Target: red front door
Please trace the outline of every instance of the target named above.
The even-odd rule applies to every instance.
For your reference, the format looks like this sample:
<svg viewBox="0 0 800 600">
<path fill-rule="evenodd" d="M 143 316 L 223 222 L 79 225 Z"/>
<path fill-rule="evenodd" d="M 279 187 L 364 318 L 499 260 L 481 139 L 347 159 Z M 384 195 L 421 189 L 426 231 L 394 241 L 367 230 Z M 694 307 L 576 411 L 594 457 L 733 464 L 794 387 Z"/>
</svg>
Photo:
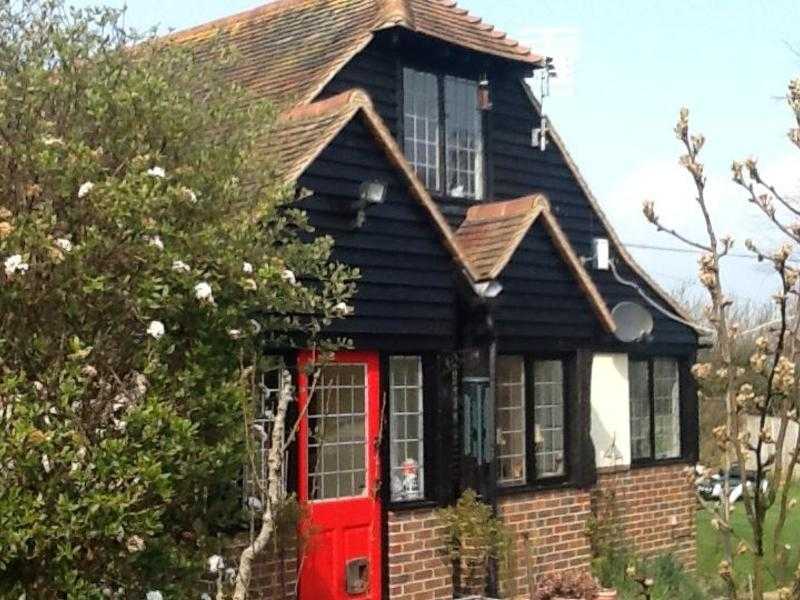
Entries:
<svg viewBox="0 0 800 600">
<path fill-rule="evenodd" d="M 301 564 L 299 592 L 300 600 L 381 600 L 381 508 L 377 493 L 379 466 L 377 443 L 379 432 L 379 362 L 377 352 L 338 352 L 333 362 L 322 366 L 318 377 L 306 374 L 306 368 L 315 358 L 311 352 L 300 354 L 299 398 L 300 410 L 307 408 L 299 426 L 298 487 L 300 500 L 307 508 L 309 521 L 304 527 L 310 537 Z"/>
</svg>

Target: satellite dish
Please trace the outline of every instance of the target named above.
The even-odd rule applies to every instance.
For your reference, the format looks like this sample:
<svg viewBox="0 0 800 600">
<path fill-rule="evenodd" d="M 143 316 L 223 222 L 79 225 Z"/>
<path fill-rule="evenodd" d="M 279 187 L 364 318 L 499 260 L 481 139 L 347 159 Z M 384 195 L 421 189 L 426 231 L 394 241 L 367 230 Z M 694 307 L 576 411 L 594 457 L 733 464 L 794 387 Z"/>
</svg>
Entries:
<svg viewBox="0 0 800 600">
<path fill-rule="evenodd" d="M 653 329 L 653 319 L 651 313 L 638 303 L 628 301 L 624 301 L 617 304 L 612 311 L 612 316 L 616 325 L 615 335 L 620 341 L 628 343 L 640 340 L 651 333 Z"/>
</svg>

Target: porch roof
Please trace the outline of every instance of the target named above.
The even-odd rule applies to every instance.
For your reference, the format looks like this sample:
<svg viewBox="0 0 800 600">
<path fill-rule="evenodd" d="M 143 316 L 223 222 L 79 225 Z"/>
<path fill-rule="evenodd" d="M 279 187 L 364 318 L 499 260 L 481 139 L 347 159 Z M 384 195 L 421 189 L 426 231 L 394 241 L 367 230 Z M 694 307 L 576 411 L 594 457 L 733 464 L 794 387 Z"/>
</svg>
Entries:
<svg viewBox="0 0 800 600">
<path fill-rule="evenodd" d="M 489 281 L 499 277 L 512 258 L 524 238 L 534 224 L 540 221 L 546 229 L 554 245 L 574 276 L 590 303 L 596 315 L 608 332 L 613 332 L 616 326 L 608 306 L 558 223 L 545 196 L 540 193 L 512 200 L 480 204 L 470 208 L 463 222 L 456 232 L 456 240 L 470 264 L 470 270 L 476 281 Z"/>
</svg>

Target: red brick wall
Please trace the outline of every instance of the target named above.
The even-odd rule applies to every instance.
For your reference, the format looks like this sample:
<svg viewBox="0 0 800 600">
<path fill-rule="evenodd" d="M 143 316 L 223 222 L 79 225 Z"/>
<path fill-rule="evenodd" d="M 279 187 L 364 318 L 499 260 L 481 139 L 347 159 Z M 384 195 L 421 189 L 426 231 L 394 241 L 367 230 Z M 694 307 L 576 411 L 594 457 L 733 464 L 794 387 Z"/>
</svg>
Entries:
<svg viewBox="0 0 800 600">
<path fill-rule="evenodd" d="M 642 556 L 671 553 L 690 569 L 696 567 L 696 533 L 695 518 L 696 502 L 693 490 L 684 474 L 685 464 L 669 466 L 638 468 L 612 473 L 601 473 L 598 477 L 598 484 L 593 493 L 593 507 L 595 511 L 603 511 L 610 493 L 616 498 L 616 510 L 620 524 L 625 533 L 625 543 L 630 545 L 636 553 Z"/>
<path fill-rule="evenodd" d="M 250 589 L 250 599 L 255 600 L 292 600 L 296 599 L 297 575 L 298 564 L 294 546 L 286 548 L 282 548 L 275 552 L 270 550 L 257 557 L 254 564 Z M 233 549 L 227 562 L 231 564 L 236 564 L 244 543 L 240 542 Z"/>
<path fill-rule="evenodd" d="M 537 577 L 546 573 L 589 568 L 591 559 L 591 550 L 586 526 L 591 513 L 590 493 L 586 490 L 567 489 L 563 490 L 535 492 L 505 496 L 498 501 L 499 512 L 517 540 L 515 556 L 516 567 L 510 579 L 502 582 L 503 592 L 510 594 L 528 594 L 529 567 L 532 572 L 530 577 Z"/>
<path fill-rule="evenodd" d="M 388 554 L 385 558 L 388 562 L 389 584 L 389 597 L 393 600 L 451 600 L 453 596 L 452 571 L 450 560 L 445 551 L 442 537 L 443 531 L 432 509 L 420 509 L 388 513 Z"/>
<path fill-rule="evenodd" d="M 608 508 L 604 504 L 613 494 L 616 513 L 624 533 L 624 543 L 643 556 L 672 553 L 689 568 L 695 568 L 695 502 L 693 492 L 683 473 L 684 465 L 640 468 L 599 474 L 597 486 L 591 490 L 569 489 L 523 493 L 501 497 L 498 502 L 499 513 L 516 537 L 515 562 L 512 575 L 501 583 L 503 592 L 510 595 L 522 595 L 528 593 L 528 565 L 537 577 L 547 573 L 590 568 L 591 550 L 588 528 L 594 514 Z M 444 548 L 443 531 L 432 509 L 388 512 L 388 583 L 390 600 L 451 600 L 453 596 L 452 566 Z M 294 598 L 297 562 L 293 550 L 284 552 L 283 558 L 270 556 L 260 558 L 254 579 L 254 599 L 282 600 Z"/>
</svg>

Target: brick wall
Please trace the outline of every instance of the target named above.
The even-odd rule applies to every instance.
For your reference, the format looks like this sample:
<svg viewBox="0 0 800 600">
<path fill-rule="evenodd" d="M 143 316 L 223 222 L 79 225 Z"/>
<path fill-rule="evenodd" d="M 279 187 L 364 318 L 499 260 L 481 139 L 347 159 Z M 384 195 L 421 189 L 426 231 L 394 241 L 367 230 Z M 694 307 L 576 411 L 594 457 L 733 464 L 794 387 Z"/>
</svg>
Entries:
<svg viewBox="0 0 800 600">
<path fill-rule="evenodd" d="M 498 509 L 504 521 L 516 537 L 515 562 L 512 575 L 501 583 L 503 592 L 509 595 L 528 594 L 529 569 L 532 577 L 555 572 L 590 568 L 591 550 L 586 526 L 591 514 L 591 493 L 586 490 L 567 489 L 563 490 L 535 492 L 505 496 L 498 501 Z"/>
<path fill-rule="evenodd" d="M 509 596 L 528 594 L 528 567 L 538 576 L 559 571 L 590 569 L 591 547 L 588 528 L 594 514 L 602 516 L 609 508 L 609 498 L 614 497 L 614 509 L 624 534 L 624 543 L 642 556 L 672 553 L 688 568 L 696 567 L 695 536 L 695 502 L 693 492 L 683 473 L 684 465 L 640 468 L 599 474 L 597 486 L 590 490 L 570 489 L 524 493 L 500 497 L 497 510 L 516 538 L 515 557 L 512 575 L 501 582 L 502 591 Z M 443 531 L 431 508 L 388 512 L 388 584 L 390 600 L 451 600 L 453 596 L 452 566 L 444 548 Z M 292 551 L 282 551 L 283 557 L 268 556 L 260 558 L 254 575 L 253 599 L 294 600 L 297 562 Z"/>
<path fill-rule="evenodd" d="M 295 548 L 293 547 L 280 548 L 275 553 L 271 548 L 256 558 L 252 573 L 250 599 L 255 600 L 292 600 L 296 598 L 297 569 L 298 565 Z M 239 541 L 233 548 L 226 563 L 235 564 L 244 545 L 244 541 Z"/>
<path fill-rule="evenodd" d="M 453 596 L 452 570 L 449 558 L 446 554 L 442 537 L 443 531 L 431 508 L 388 513 L 388 556 L 384 559 L 388 561 L 389 585 L 389 597 L 394 600 L 451 600 Z"/>
<path fill-rule="evenodd" d="M 690 569 L 696 567 L 696 536 L 695 513 L 696 502 L 693 490 L 683 473 L 685 465 L 638 468 L 610 473 L 599 473 L 598 484 L 592 493 L 593 510 L 600 515 L 609 512 L 609 498 L 614 496 L 618 521 L 625 534 L 625 542 L 638 554 L 642 556 L 671 553 Z"/>
</svg>

